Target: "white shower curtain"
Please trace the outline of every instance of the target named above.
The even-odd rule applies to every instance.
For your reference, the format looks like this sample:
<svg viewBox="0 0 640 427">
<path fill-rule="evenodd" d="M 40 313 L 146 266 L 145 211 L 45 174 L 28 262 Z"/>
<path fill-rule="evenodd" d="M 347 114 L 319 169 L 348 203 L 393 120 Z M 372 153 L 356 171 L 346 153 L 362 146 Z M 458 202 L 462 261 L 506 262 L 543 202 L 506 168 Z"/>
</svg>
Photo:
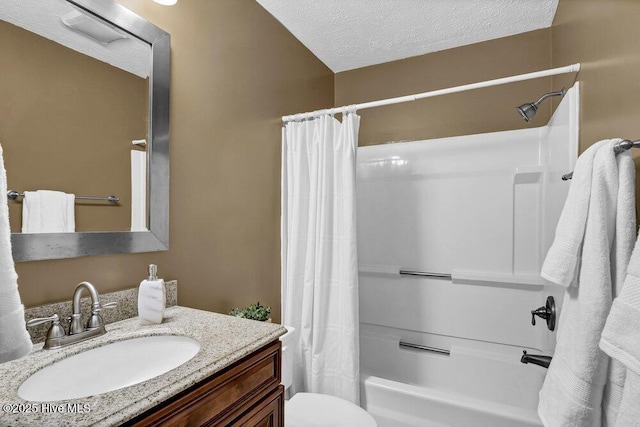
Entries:
<svg viewBox="0 0 640 427">
<path fill-rule="evenodd" d="M 289 393 L 308 392 L 330 394 L 359 404 L 358 285 L 355 198 L 355 171 L 359 117 L 352 111 L 345 114 L 341 123 L 329 114 L 311 120 L 287 123 L 283 131 L 282 180 L 282 292 L 283 324 L 296 328 L 295 342 L 292 346 L 294 360 L 293 384 Z"/>
</svg>

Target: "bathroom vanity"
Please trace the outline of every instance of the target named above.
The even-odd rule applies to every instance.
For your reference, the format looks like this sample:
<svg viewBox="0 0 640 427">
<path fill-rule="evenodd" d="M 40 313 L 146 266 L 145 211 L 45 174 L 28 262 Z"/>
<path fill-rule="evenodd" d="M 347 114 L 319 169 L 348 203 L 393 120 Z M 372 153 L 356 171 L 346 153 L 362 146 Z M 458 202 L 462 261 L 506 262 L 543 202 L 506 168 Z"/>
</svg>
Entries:
<svg viewBox="0 0 640 427">
<path fill-rule="evenodd" d="M 141 426 L 170 425 L 198 425 L 279 426 L 283 426 L 283 388 L 280 384 L 280 342 L 276 341 L 251 354 L 238 362 L 205 380 L 183 393 L 167 400 L 126 425 Z"/>
<path fill-rule="evenodd" d="M 159 325 L 141 326 L 138 318 L 132 318 L 106 325 L 108 332 L 104 335 L 57 350 L 46 350 L 38 343 L 27 357 L 0 365 L 0 376 L 3 386 L 0 390 L 0 400 L 4 405 L 0 415 L 0 425 L 24 426 L 41 425 L 109 426 L 122 425 L 216 425 L 283 426 L 283 388 L 281 384 L 281 345 L 278 337 L 287 331 L 281 325 L 252 321 L 215 313 L 176 306 L 167 309 L 165 321 Z M 200 349 L 194 357 L 168 372 L 137 384 L 104 393 L 74 399 L 31 402 L 20 398 L 18 390 L 22 383 L 33 374 L 48 366 L 74 355 L 113 343 L 141 337 L 176 335 L 192 338 L 200 344 Z M 85 381 L 93 381 L 88 375 Z"/>
</svg>

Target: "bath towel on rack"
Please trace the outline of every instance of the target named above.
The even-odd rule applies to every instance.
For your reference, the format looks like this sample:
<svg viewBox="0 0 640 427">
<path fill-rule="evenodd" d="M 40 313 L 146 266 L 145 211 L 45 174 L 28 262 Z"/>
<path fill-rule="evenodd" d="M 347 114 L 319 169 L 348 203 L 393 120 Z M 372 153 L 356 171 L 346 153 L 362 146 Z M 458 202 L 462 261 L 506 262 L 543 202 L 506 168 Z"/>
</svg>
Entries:
<svg viewBox="0 0 640 427">
<path fill-rule="evenodd" d="M 577 162 L 569 194 L 556 231 L 556 237 L 543 265 L 541 275 L 552 282 L 567 287 L 560 316 L 556 349 L 541 391 L 538 413 L 545 426 L 602 426 L 602 409 L 609 357 L 597 347 L 611 303 L 613 289 L 622 276 L 628 262 L 635 237 L 634 227 L 615 227 L 625 221 L 635 221 L 634 188 L 635 171 L 628 152 L 622 153 L 617 157 L 613 148 L 619 139 L 598 142 L 584 152 Z"/>
<path fill-rule="evenodd" d="M 636 232 L 635 191 L 635 165 L 630 153 L 624 154 L 616 149 L 619 169 L 620 173 L 616 221 L 616 239 L 614 240 L 615 250 L 612 257 L 612 298 L 617 298 L 623 287 L 635 241 Z M 607 375 L 607 382 L 604 389 L 602 409 L 603 413 L 603 425 L 608 426 L 615 426 L 623 394 L 627 368 L 620 361 L 609 357 L 609 363 Z"/>
<path fill-rule="evenodd" d="M 22 233 L 52 233 L 75 232 L 75 195 L 57 191 L 43 190 L 36 191 L 25 191 L 22 209 Z"/>
<path fill-rule="evenodd" d="M 148 231 L 147 224 L 147 209 L 146 205 L 147 189 L 147 154 L 145 151 L 131 150 L 131 228 L 131 232 L 142 231 Z"/>
<path fill-rule="evenodd" d="M 618 406 L 616 423 L 610 425 L 621 426 L 636 425 L 640 424 L 640 363 L 640 238 L 635 247 L 620 295 L 614 301 L 600 341 L 600 348 L 612 357 L 612 362 L 619 362 L 625 369 L 625 374 L 621 379 L 620 391 L 615 402 Z"/>
<path fill-rule="evenodd" d="M 12 256 L 8 211 L 8 207 L 6 203 L 0 205 L 0 363 L 19 358 L 29 353 L 33 347 L 26 328 L 24 312 L 24 307 L 19 296 L 15 267 Z M 0 145 L 0 194 L 6 193 L 7 187 L 6 175 L 2 153 L 2 148 Z"/>
<path fill-rule="evenodd" d="M 580 251 L 583 242 L 591 192 L 593 165 L 596 152 L 608 142 L 607 140 L 598 142 L 587 149 L 579 158 L 576 164 L 572 182 L 568 192 L 567 199 L 558 222 L 554 240 L 546 256 L 541 273 L 542 277 L 551 282 L 567 287 L 571 284 L 576 276 Z"/>
</svg>

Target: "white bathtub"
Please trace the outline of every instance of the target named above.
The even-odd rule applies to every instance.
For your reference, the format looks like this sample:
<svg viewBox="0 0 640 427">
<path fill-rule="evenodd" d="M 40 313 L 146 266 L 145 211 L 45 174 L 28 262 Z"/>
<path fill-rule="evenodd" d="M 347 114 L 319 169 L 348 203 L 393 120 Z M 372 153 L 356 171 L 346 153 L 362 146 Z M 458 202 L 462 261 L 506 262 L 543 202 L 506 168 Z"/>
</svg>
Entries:
<svg viewBox="0 0 640 427">
<path fill-rule="evenodd" d="M 538 394 L 546 373 L 545 369 L 531 364 L 527 365 L 520 363 L 521 349 L 516 347 L 449 337 L 360 323 L 361 373 L 361 406 L 375 417 L 380 427 L 542 427 L 537 414 Z M 400 342 L 409 342 L 430 347 L 445 349 L 451 354 L 439 354 L 431 351 L 417 350 L 400 346 Z"/>
<path fill-rule="evenodd" d="M 374 416 L 380 427 L 538 427 L 542 425 L 535 411 L 511 406 L 493 403 L 478 399 L 474 399 L 426 387 L 420 387 L 372 376 L 363 375 L 361 379 L 361 406 Z"/>
</svg>

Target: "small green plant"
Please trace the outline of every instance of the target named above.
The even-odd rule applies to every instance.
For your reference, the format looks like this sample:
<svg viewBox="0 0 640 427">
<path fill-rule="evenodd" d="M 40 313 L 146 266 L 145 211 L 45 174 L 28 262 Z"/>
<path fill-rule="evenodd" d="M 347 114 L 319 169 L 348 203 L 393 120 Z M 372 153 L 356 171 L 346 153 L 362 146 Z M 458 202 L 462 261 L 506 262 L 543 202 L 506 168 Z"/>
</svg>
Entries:
<svg viewBox="0 0 640 427">
<path fill-rule="evenodd" d="M 261 321 L 265 321 L 269 319 L 271 310 L 270 307 L 266 307 L 261 305 L 258 301 L 256 304 L 253 304 L 243 309 L 233 308 L 229 314 L 233 316 L 249 319 Z"/>
</svg>

